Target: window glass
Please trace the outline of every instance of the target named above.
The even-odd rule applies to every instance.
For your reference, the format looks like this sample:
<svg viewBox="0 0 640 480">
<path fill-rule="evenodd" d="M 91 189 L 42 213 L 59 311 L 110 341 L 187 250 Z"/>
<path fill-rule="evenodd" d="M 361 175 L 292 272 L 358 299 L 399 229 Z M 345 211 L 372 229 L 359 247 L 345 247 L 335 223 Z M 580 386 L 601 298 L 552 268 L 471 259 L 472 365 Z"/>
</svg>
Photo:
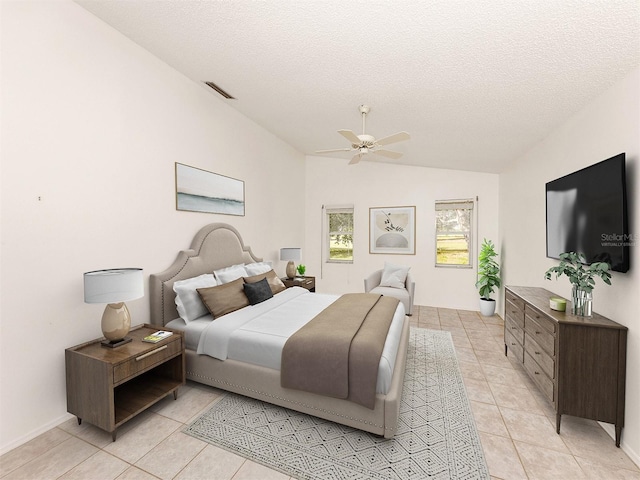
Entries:
<svg viewBox="0 0 640 480">
<path fill-rule="evenodd" d="M 473 204 L 473 200 L 457 200 L 455 201 L 437 201 L 435 205 L 436 213 L 436 266 L 472 267 L 472 257 Z"/>
<path fill-rule="evenodd" d="M 353 263 L 353 208 L 327 208 L 326 213 L 327 235 L 326 240 L 327 262 L 346 263 Z"/>
</svg>

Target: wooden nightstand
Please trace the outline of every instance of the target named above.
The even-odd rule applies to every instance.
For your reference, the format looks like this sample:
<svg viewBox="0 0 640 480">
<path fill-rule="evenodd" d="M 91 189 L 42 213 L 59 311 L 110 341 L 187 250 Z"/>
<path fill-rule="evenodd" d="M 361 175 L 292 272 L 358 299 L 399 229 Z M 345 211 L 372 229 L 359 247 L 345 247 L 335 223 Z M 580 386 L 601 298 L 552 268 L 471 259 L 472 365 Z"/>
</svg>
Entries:
<svg viewBox="0 0 640 480">
<path fill-rule="evenodd" d="M 288 288 L 295 286 L 298 286 L 306 289 L 311 292 L 315 292 L 315 276 L 298 276 L 291 279 L 285 277 L 281 279 L 285 286 Z"/>
<path fill-rule="evenodd" d="M 158 330 L 155 326 L 145 324 L 131 330 L 128 336 L 132 338 L 131 342 L 120 347 L 112 349 L 102 347 L 98 339 L 65 350 L 67 397 L 67 410 L 78 417 L 79 424 L 84 420 L 112 434 L 113 441 L 115 441 L 117 428 L 172 392 L 176 400 L 178 388 L 185 383 L 185 347 L 183 334 L 175 330 L 173 336 L 154 344 L 141 341 L 144 337 Z"/>
</svg>

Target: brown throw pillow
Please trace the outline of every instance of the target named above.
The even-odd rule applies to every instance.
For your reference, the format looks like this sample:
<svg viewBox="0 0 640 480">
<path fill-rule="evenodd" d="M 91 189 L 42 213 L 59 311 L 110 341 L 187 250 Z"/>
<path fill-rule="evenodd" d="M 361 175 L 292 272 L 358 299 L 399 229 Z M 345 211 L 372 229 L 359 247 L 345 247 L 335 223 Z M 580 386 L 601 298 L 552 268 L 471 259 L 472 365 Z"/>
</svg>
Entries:
<svg viewBox="0 0 640 480">
<path fill-rule="evenodd" d="M 246 283 L 254 283 L 266 278 L 272 291 L 274 295 L 286 289 L 285 285 L 283 283 L 276 274 L 274 270 L 269 270 L 271 271 L 261 274 L 257 275 L 243 278 Z"/>
<path fill-rule="evenodd" d="M 249 305 L 249 301 L 243 290 L 244 281 L 241 277 L 231 282 L 219 286 L 204 288 L 198 288 L 197 290 L 200 297 L 207 308 L 212 315 L 214 319 Z"/>
</svg>

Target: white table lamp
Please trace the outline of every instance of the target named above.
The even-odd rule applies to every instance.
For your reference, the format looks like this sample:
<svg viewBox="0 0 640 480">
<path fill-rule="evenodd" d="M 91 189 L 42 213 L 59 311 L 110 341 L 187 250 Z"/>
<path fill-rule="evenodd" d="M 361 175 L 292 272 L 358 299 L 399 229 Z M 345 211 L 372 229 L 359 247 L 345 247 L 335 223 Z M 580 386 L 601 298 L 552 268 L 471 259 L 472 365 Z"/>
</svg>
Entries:
<svg viewBox="0 0 640 480">
<path fill-rule="evenodd" d="M 131 326 L 131 317 L 125 302 L 143 297 L 144 293 L 143 272 L 141 268 L 124 268 L 120 269 L 113 269 L 101 270 L 84 273 L 84 303 L 106 303 L 101 325 L 103 334 L 107 340 L 101 343 L 105 346 L 113 348 L 130 342 L 132 338 L 126 338 Z"/>
<path fill-rule="evenodd" d="M 288 261 L 286 272 L 287 278 L 294 278 L 295 276 L 296 270 L 294 261 L 300 261 L 301 257 L 301 248 L 280 248 L 280 260 L 284 261 Z"/>
</svg>

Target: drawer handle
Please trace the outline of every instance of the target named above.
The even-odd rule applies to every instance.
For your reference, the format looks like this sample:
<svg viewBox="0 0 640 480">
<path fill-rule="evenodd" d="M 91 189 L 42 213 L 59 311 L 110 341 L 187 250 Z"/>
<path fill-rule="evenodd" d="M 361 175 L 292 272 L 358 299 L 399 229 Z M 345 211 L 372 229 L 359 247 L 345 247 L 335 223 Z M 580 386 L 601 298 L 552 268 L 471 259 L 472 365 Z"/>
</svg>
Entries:
<svg viewBox="0 0 640 480">
<path fill-rule="evenodd" d="M 536 375 L 537 375 L 541 374 L 537 371 L 534 371 L 535 376 Z"/>
<path fill-rule="evenodd" d="M 538 335 L 542 332 L 539 331 L 535 331 L 535 334 Z"/>
<path fill-rule="evenodd" d="M 518 328 L 514 326 L 511 327 L 512 330 L 516 330 Z"/>
<path fill-rule="evenodd" d="M 542 354 L 538 351 L 533 352 L 537 355 L 538 355 Z"/>
<path fill-rule="evenodd" d="M 510 344 L 513 346 L 517 345 L 513 342 Z"/>
<path fill-rule="evenodd" d="M 140 361 L 163 350 L 165 350 L 168 346 L 167 344 L 156 349 L 146 353 L 140 356 L 135 359 L 136 361 Z"/>
</svg>

